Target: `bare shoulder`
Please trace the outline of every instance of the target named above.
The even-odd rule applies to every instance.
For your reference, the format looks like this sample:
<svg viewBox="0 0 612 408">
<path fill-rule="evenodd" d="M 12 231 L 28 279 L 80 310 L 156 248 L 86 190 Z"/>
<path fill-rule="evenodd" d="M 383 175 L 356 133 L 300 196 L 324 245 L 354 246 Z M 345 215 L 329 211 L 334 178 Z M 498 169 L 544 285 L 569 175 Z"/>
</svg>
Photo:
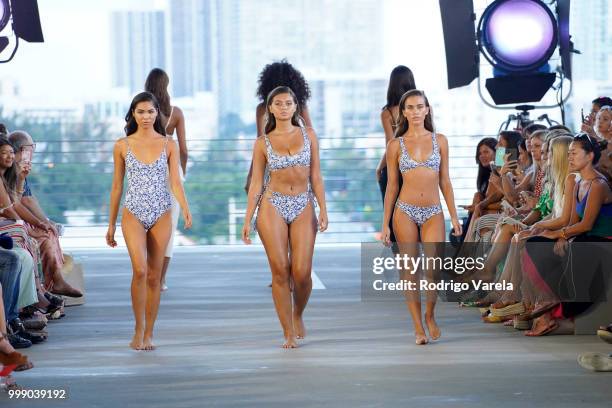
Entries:
<svg viewBox="0 0 612 408">
<path fill-rule="evenodd" d="M 115 142 L 114 147 L 114 151 L 123 153 L 127 150 L 128 144 L 128 138 L 126 137 L 122 137 Z"/>
<path fill-rule="evenodd" d="M 177 119 L 184 119 L 184 114 L 181 108 L 177 106 L 174 106 L 173 109 L 174 114 L 176 115 Z"/>
<path fill-rule="evenodd" d="M 437 141 L 440 143 L 446 145 L 444 146 L 448 146 L 448 140 L 446 136 L 444 134 L 440 133 L 435 133 Z"/>
<path fill-rule="evenodd" d="M 311 142 L 317 142 L 318 140 L 318 138 L 315 131 L 312 127 L 305 127 L 306 134 L 307 134 Z"/>
<path fill-rule="evenodd" d="M 380 116 L 381 120 L 386 121 L 388 121 L 392 119 L 392 117 L 390 111 L 387 109 L 383 109 L 380 114 Z"/>
<path fill-rule="evenodd" d="M 387 145 L 387 149 L 390 153 L 399 149 L 400 141 L 400 139 L 398 138 L 392 138 Z"/>
</svg>

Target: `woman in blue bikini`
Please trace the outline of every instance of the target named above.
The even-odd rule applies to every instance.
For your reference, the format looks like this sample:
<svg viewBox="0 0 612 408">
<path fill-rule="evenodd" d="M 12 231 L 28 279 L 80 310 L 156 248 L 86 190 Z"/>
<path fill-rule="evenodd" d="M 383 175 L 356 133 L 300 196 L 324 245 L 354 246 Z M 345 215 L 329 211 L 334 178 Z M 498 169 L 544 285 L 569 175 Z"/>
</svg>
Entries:
<svg viewBox="0 0 612 408">
<path fill-rule="evenodd" d="M 416 257 L 418 253 L 416 245 L 420 241 L 424 243 L 441 243 L 445 241 L 445 228 L 444 217 L 440 203 L 439 189 L 442 191 L 450 213 L 455 235 L 460 236 L 462 232 L 455 207 L 453 190 L 449 176 L 448 157 L 448 141 L 444 135 L 435 133 L 430 105 L 423 91 L 411 90 L 403 95 L 399 103 L 400 118 L 394 139 L 387 146 L 388 183 L 384 203 L 384 213 L 382 227 L 384 244 L 390 245 L 390 234 L 389 221 L 393 215 L 393 228 L 401 253 Z M 407 305 L 413 320 L 417 345 L 427 344 L 428 340 L 423 326 L 421 308 L 420 294 L 418 290 L 407 293 Z M 426 305 L 425 320 L 430 336 L 435 341 L 441 334 L 435 320 L 434 312 L 437 294 L 429 290 Z M 424 246 L 425 255 L 431 257 L 436 255 L 436 244 Z M 400 192 L 399 183 L 400 176 L 403 182 Z M 410 275 L 413 280 L 416 275 Z"/>
<path fill-rule="evenodd" d="M 191 216 L 180 178 L 179 167 L 179 151 L 175 142 L 169 143 L 162 125 L 159 104 L 154 96 L 146 91 L 135 96 L 126 117 L 125 137 L 115 143 L 113 154 L 114 162 L 114 171 L 110 202 L 109 226 L 106 238 L 107 244 L 112 247 L 116 247 L 117 243 L 114 238 L 116 221 L 123 188 L 123 179 L 127 172 L 128 185 L 121 226 L 132 264 L 133 275 L 131 287 L 132 305 L 135 318 L 135 334 L 129 346 L 136 350 L 155 350 L 152 340 L 154 326 L 160 302 L 160 281 L 165 252 L 172 230 L 171 209 L 172 205 L 170 193 L 168 189 L 168 180 L 173 194 L 180 204 L 186 228 L 191 228 Z"/>
<path fill-rule="evenodd" d="M 285 337 L 284 348 L 297 348 L 296 339 L 304 338 L 305 332 L 302 316 L 312 289 L 311 270 L 317 227 L 314 197 L 320 207 L 318 223 L 318 231 L 325 232 L 328 223 L 323 180 L 321 176 L 318 143 L 314 130 L 302 126 L 298 111 L 298 100 L 289 87 L 278 87 L 271 91 L 266 100 L 266 122 L 263 137 L 258 137 L 254 145 L 252 175 L 248 196 L 248 204 L 242 234 L 243 242 L 250 244 L 251 221 L 257 208 L 258 213 L 256 227 L 267 254 L 272 274 L 272 293 L 275 306 Z M 264 171 L 267 165 L 270 172 L 269 181 L 264 183 Z M 293 282 L 293 294 L 290 290 L 290 277 Z"/>
</svg>

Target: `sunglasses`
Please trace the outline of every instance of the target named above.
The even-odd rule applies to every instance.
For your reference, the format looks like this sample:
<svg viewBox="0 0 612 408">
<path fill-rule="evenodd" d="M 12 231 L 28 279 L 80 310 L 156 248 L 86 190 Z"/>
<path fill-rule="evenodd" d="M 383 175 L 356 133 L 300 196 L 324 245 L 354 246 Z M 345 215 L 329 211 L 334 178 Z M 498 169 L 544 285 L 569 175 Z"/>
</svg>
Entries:
<svg viewBox="0 0 612 408">
<path fill-rule="evenodd" d="M 595 148 L 595 144 L 588 133 L 582 133 L 575 136 L 574 137 L 575 140 L 583 139 L 586 138 L 589 142 L 593 148 Z"/>
</svg>

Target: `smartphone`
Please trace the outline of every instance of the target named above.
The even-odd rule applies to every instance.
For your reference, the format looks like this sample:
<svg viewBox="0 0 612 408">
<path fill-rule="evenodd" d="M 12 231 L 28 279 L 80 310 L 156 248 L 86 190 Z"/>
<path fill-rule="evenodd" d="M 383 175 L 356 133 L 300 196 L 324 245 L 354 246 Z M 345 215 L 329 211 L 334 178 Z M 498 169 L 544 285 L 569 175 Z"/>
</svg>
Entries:
<svg viewBox="0 0 612 408">
<path fill-rule="evenodd" d="M 497 147 L 496 152 L 494 164 L 498 167 L 502 167 L 505 163 L 504 159 L 506 154 L 506 148 L 504 147 Z"/>
<path fill-rule="evenodd" d="M 518 159 L 518 149 L 514 148 L 510 148 L 506 150 L 506 154 L 508 154 L 510 155 L 508 161 L 517 161 Z"/>
<path fill-rule="evenodd" d="M 582 123 L 585 123 L 584 109 L 582 107 L 581 109 L 581 117 Z"/>
<path fill-rule="evenodd" d="M 21 162 L 26 163 L 30 163 L 32 158 L 32 151 L 30 150 L 23 150 L 21 154 Z"/>
<path fill-rule="evenodd" d="M 490 168 L 493 173 L 498 176 L 500 176 L 498 169 L 501 166 L 497 166 L 494 161 L 490 162 Z"/>
</svg>

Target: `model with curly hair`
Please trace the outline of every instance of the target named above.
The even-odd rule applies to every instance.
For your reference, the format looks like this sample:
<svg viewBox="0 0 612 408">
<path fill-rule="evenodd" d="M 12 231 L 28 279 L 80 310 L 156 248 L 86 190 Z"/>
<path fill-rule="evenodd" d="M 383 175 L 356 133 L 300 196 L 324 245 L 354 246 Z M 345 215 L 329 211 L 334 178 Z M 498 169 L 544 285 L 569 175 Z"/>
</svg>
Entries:
<svg viewBox="0 0 612 408">
<path fill-rule="evenodd" d="M 262 136 L 266 122 L 266 99 L 272 90 L 280 86 L 285 86 L 291 89 L 297 98 L 298 108 L 297 112 L 303 121 L 304 126 L 312 128 L 312 124 L 307 106 L 307 102 L 311 95 L 309 86 L 302 74 L 285 59 L 266 65 L 259 75 L 258 86 L 256 94 L 260 102 L 256 109 L 256 119 L 257 137 Z M 252 172 L 252 162 L 251 164 L 244 189 L 248 194 Z"/>
<path fill-rule="evenodd" d="M 253 151 L 253 177 L 248 196 L 248 204 L 241 236 L 245 243 L 250 244 L 251 221 L 257 208 L 256 227 L 267 254 L 272 274 L 272 295 L 285 338 L 284 348 L 297 348 L 296 339 L 305 338 L 305 329 L 302 317 L 312 289 L 312 263 L 316 233 L 326 231 L 328 222 L 323 180 L 321 176 L 318 143 L 314 129 L 303 126 L 299 113 L 299 103 L 296 95 L 287 87 L 278 87 L 269 94 L 266 104 L 266 122 L 263 137 L 256 139 Z M 270 171 L 269 181 L 263 181 L 266 167 Z M 318 222 L 315 211 L 315 197 L 319 207 Z M 290 288 L 290 279 L 293 283 L 293 294 Z"/>
</svg>

